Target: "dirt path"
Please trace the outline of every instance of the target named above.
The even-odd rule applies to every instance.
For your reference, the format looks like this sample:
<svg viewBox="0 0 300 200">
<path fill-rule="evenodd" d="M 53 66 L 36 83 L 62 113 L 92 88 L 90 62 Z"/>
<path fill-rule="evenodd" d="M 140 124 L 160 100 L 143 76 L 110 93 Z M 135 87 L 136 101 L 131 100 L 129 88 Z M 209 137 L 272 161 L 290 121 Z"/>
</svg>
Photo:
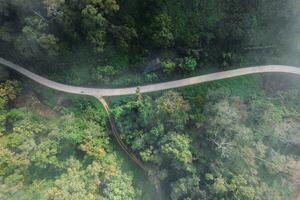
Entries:
<svg viewBox="0 0 300 200">
<path fill-rule="evenodd" d="M 115 139 L 119 145 L 130 158 L 131 160 L 145 172 L 148 177 L 149 180 L 154 184 L 156 192 L 156 198 L 157 200 L 161 200 L 162 198 L 161 188 L 160 184 L 159 177 L 151 177 L 149 176 L 149 172 L 141 160 L 134 155 L 124 143 L 120 137 L 120 136 L 118 133 L 115 123 L 113 115 L 112 115 L 108 105 L 104 98 L 98 98 L 99 101 L 103 106 L 108 116 L 109 122 L 113 135 Z"/>
<path fill-rule="evenodd" d="M 81 87 L 72 86 L 59 83 L 52 81 L 31 72 L 15 64 L 0 57 L 0 64 L 14 70 L 43 85 L 50 88 L 60 91 L 76 94 L 86 95 L 93 96 L 99 98 L 105 96 L 114 96 L 131 95 L 136 93 L 138 87 L 141 93 L 145 93 L 158 91 L 187 86 L 211 81 L 229 78 L 239 76 L 250 74 L 263 73 L 271 72 L 284 73 L 296 74 L 300 75 L 300 68 L 296 67 L 287 66 L 279 65 L 272 65 L 262 66 L 243 68 L 221 72 L 214 73 L 173 81 L 155 84 L 125 88 L 106 89 L 102 89 Z"/>
<path fill-rule="evenodd" d="M 118 133 L 116 127 L 113 116 L 112 115 L 108 105 L 104 98 L 98 98 L 98 99 L 103 106 L 108 116 L 109 122 L 113 135 L 117 142 L 120 146 L 125 152 L 140 168 L 146 172 L 147 172 L 146 168 L 142 162 L 132 153 L 131 152 L 123 142 Z"/>
</svg>

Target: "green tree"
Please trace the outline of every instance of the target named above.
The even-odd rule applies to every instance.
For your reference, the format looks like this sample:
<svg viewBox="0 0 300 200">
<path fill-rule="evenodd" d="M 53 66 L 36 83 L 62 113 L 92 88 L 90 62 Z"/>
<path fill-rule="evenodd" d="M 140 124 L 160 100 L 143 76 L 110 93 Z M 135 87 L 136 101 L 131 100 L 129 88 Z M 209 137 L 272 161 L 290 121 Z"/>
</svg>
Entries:
<svg viewBox="0 0 300 200">
<path fill-rule="evenodd" d="M 50 33 L 48 33 L 48 24 L 42 19 L 36 16 L 32 16 L 34 17 L 26 17 L 25 20 L 25 25 L 22 29 L 22 33 L 17 39 L 15 44 L 16 48 L 20 53 L 22 55 L 28 58 L 32 58 L 42 56 L 40 57 L 49 56 L 57 56 L 60 49 L 59 46 L 59 39 L 54 35 Z"/>
<path fill-rule="evenodd" d="M 110 200 L 121 200 L 125 199 L 132 200 L 136 199 L 136 196 L 134 188 L 132 186 L 132 177 L 126 174 L 120 174 L 114 177 L 109 181 L 108 182 L 103 190 L 103 196 Z"/>
<path fill-rule="evenodd" d="M 228 190 L 234 194 L 232 195 L 234 198 L 235 199 L 248 199 L 250 200 L 254 198 L 255 196 L 255 188 L 249 184 L 248 184 L 246 179 L 240 175 L 236 176 L 234 176 L 230 181 L 227 187 L 228 187 Z"/>
<path fill-rule="evenodd" d="M 86 31 L 87 37 L 88 42 L 89 42 L 93 45 L 96 52 L 102 52 L 106 40 L 105 36 L 106 34 L 107 22 L 103 15 L 102 11 L 97 7 L 97 3 L 95 1 L 95 4 L 87 4 L 85 8 L 81 11 L 82 15 L 83 18 L 82 23 L 84 29 L 82 30 Z"/>
<path fill-rule="evenodd" d="M 180 64 L 180 66 L 182 69 L 190 72 L 195 70 L 197 67 L 197 62 L 195 58 L 191 57 L 186 57 L 182 60 L 184 61 Z"/>
<path fill-rule="evenodd" d="M 192 162 L 192 154 L 190 150 L 190 146 L 191 140 L 188 136 L 179 134 L 174 132 L 169 132 L 166 136 L 162 138 L 161 142 L 162 146 L 161 147 L 161 151 L 164 155 L 164 156 L 170 160 L 171 160 L 171 165 L 176 169 L 188 168 L 189 166 Z"/>
<path fill-rule="evenodd" d="M 157 113 L 160 119 L 168 129 L 169 130 L 183 130 L 189 118 L 188 113 L 190 107 L 187 101 L 184 100 L 182 96 L 181 96 L 177 93 L 172 91 L 168 91 L 170 92 L 167 92 L 162 96 L 156 100 L 157 106 Z"/>
<path fill-rule="evenodd" d="M 101 66 L 94 68 L 96 69 L 91 70 L 91 75 L 92 79 L 96 81 L 100 81 L 106 84 L 110 83 L 110 82 L 118 73 L 118 72 L 113 66 L 107 65 L 105 66 Z"/>
<path fill-rule="evenodd" d="M 162 14 L 157 15 L 154 19 L 150 28 L 152 32 L 152 38 L 151 36 L 152 41 L 156 47 L 165 48 L 169 47 L 173 44 L 174 38 L 171 27 L 172 23 L 171 19 L 166 13 L 162 13 Z"/>
<path fill-rule="evenodd" d="M 19 83 L 21 82 L 8 80 L 0 84 L 0 97 L 9 99 L 10 100 L 14 100 L 17 96 L 19 93 L 21 89 L 21 84 Z"/>
<path fill-rule="evenodd" d="M 17 96 L 20 92 L 21 90 L 21 86 L 20 82 L 16 81 L 7 80 L 7 81 L 0 83 L 0 135 L 5 132 L 6 126 L 6 119 L 8 111 L 6 110 L 6 106 L 9 101 L 15 100 Z"/>
<path fill-rule="evenodd" d="M 290 194 L 293 187 L 293 182 L 289 175 L 288 162 L 291 158 L 274 150 L 278 148 L 282 145 L 284 140 L 279 139 L 274 131 L 283 120 L 281 109 L 268 101 L 258 101 L 253 98 L 250 102 L 246 102 L 239 98 L 226 97 L 226 95 L 218 92 L 214 92 L 209 94 L 207 98 L 209 103 L 205 105 L 204 114 L 210 118 L 201 126 L 205 128 L 207 140 L 212 144 L 211 160 L 212 164 L 211 169 L 216 172 L 215 178 L 206 179 L 210 186 L 210 191 L 219 198 L 242 199 L 263 198 L 269 193 L 270 198 L 279 199 L 289 195 L 286 192 L 279 189 L 275 185 L 279 184 L 282 180 L 286 181 L 286 187 Z M 265 178 L 266 174 L 273 177 L 271 181 Z M 222 96 L 224 99 L 215 98 Z M 209 182 L 214 179 L 213 183 Z M 276 190 L 278 192 L 270 192 Z"/>
<path fill-rule="evenodd" d="M 83 199 L 84 200 L 94 200 L 101 199 L 101 196 L 97 192 L 100 182 L 98 173 L 100 168 L 96 166 L 93 166 L 92 171 L 88 170 L 81 169 L 82 167 L 79 161 L 71 158 L 68 162 L 69 166 L 67 173 L 62 175 L 60 178 L 55 181 L 55 186 L 47 191 L 45 195 L 45 199 L 50 200 L 58 200 L 69 199 L 71 198 L 77 200 Z"/>
<path fill-rule="evenodd" d="M 161 65 L 164 72 L 169 73 L 173 72 L 174 71 L 176 67 L 176 63 L 170 60 L 166 60 L 166 61 L 161 62 Z"/>
<path fill-rule="evenodd" d="M 195 176 L 190 176 L 192 177 L 186 177 L 178 179 L 176 182 L 171 183 L 171 192 L 170 196 L 172 200 L 187 199 L 202 199 L 206 198 L 205 192 L 200 189 L 200 180 L 199 178 Z"/>
</svg>

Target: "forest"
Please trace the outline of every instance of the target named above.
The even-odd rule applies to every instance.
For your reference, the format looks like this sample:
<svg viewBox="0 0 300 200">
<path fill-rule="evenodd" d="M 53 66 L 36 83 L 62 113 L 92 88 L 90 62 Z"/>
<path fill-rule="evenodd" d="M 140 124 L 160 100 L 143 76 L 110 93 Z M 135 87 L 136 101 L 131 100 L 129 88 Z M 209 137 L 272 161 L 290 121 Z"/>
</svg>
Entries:
<svg viewBox="0 0 300 200">
<path fill-rule="evenodd" d="M 96 98 L 59 92 L 40 85 L 21 75 L 0 65 L 0 199 L 7 200 L 190 200 L 293 200 L 300 191 L 300 76 L 279 73 L 253 74 L 169 90 L 145 94 L 137 90 L 136 95 L 106 97 L 120 138 L 132 154 L 143 164 L 143 168 L 137 165 L 118 144 L 109 123 L 109 116 Z M 116 88 L 157 83 L 244 67 L 275 64 L 280 65 L 300 66 L 300 3 L 296 0 L 83 0 L 0 0 L 0 56 L 48 79 L 69 85 L 99 88 Z M 159 68 L 148 70 L 149 63 L 159 60 Z"/>
</svg>

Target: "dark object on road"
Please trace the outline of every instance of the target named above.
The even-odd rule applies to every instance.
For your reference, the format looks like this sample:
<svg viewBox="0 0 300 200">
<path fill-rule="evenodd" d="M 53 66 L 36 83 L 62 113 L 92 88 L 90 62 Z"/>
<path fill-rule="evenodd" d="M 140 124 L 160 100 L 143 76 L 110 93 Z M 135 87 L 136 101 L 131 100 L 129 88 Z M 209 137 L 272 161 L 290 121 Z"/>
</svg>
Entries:
<svg viewBox="0 0 300 200">
<path fill-rule="evenodd" d="M 149 62 L 149 63 L 145 69 L 144 68 L 144 73 L 148 73 L 159 70 L 160 68 L 161 70 L 161 63 L 159 58 L 157 58 L 153 60 Z"/>
</svg>

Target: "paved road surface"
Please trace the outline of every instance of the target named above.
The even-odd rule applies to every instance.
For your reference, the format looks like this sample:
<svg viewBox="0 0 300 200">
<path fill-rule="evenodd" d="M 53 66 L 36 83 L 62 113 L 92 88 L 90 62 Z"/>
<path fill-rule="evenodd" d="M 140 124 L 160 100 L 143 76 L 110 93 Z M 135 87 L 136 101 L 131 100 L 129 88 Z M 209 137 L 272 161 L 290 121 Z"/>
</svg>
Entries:
<svg viewBox="0 0 300 200">
<path fill-rule="evenodd" d="M 42 77 L 27 70 L 15 64 L 0 57 L 0 64 L 16 71 L 41 84 L 45 86 L 56 90 L 75 94 L 79 94 L 93 96 L 98 98 L 112 96 L 118 96 L 135 94 L 138 87 L 139 87 L 141 93 L 145 93 L 158 91 L 186 86 L 192 85 L 205 82 L 217 80 L 250 74 L 272 72 L 288 73 L 292 74 L 296 74 L 300 75 L 300 68 L 296 67 L 287 66 L 279 65 L 272 65 L 252 67 L 238 69 L 221 72 L 213 73 L 206 75 L 202 75 L 194 77 L 179 80 L 141 86 L 125 88 L 107 89 L 79 87 L 67 85 L 55 82 Z"/>
</svg>

